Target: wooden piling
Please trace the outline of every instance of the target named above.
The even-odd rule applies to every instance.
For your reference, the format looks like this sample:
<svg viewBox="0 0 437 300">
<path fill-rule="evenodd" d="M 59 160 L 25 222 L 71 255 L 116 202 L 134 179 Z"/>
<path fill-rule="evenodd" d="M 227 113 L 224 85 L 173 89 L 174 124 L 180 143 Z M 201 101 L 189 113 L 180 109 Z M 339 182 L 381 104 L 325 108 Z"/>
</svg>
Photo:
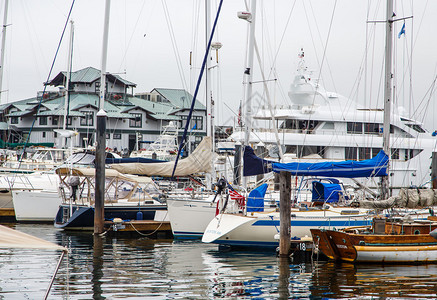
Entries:
<svg viewBox="0 0 437 300">
<path fill-rule="evenodd" d="M 291 214 L 290 216 L 291 208 L 291 172 L 281 171 L 279 176 L 280 186 L 280 231 L 279 254 L 280 257 L 285 257 L 289 256 L 290 251 L 291 229 Z"/>
<path fill-rule="evenodd" d="M 437 189 L 437 152 L 433 152 L 432 154 L 431 171 L 431 175 L 432 187 L 433 189 Z"/>
</svg>

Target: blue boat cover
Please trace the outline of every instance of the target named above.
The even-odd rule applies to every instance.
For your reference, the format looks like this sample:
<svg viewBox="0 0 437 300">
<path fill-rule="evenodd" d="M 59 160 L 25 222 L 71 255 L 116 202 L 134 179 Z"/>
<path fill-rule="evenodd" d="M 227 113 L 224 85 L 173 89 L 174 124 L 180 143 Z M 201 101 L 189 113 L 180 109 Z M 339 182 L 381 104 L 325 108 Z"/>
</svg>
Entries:
<svg viewBox="0 0 437 300">
<path fill-rule="evenodd" d="M 244 165 L 243 176 L 251 176 L 266 173 L 273 171 L 278 172 L 283 171 L 287 171 L 296 176 L 311 176 L 338 177 L 350 178 L 363 177 L 380 177 L 388 175 L 387 170 L 389 158 L 386 153 L 382 150 L 374 157 L 371 159 L 360 161 L 353 161 L 351 160 L 336 162 L 305 163 L 301 162 L 281 163 L 265 160 L 258 157 L 254 154 L 253 149 L 248 146 L 246 146 L 243 159 Z"/>
<path fill-rule="evenodd" d="M 318 181 L 313 181 L 312 184 L 313 185 L 312 190 L 312 201 L 321 201 L 329 203 L 338 202 L 339 198 L 339 193 L 343 194 L 343 191 L 340 185 L 341 184 L 331 183 L 325 183 Z"/>
<path fill-rule="evenodd" d="M 247 212 L 265 211 L 264 210 L 264 198 L 268 185 L 269 184 L 265 183 L 254 189 L 249 193 L 247 201 Z"/>
</svg>

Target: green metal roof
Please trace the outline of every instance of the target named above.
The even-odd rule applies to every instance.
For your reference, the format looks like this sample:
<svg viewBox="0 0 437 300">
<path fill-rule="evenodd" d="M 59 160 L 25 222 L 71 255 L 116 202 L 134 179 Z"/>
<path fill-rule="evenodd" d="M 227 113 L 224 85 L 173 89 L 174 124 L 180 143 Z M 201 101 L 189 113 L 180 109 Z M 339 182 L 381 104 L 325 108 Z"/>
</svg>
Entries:
<svg viewBox="0 0 437 300">
<path fill-rule="evenodd" d="M 101 75 L 101 71 L 92 67 L 88 67 L 74 72 L 71 72 L 70 77 L 70 81 L 73 83 L 91 83 L 100 80 Z M 57 75 L 47 84 L 52 85 L 58 85 L 63 84 L 68 73 L 63 71 Z M 136 86 L 136 84 L 122 78 L 118 75 L 108 73 L 107 76 L 109 81 L 118 81 L 128 86 Z"/>
<path fill-rule="evenodd" d="M 173 106 L 180 109 L 190 109 L 193 97 L 190 93 L 182 89 L 174 89 L 160 88 L 156 88 L 153 90 L 159 93 L 159 94 L 171 102 L 172 106 Z M 206 110 L 205 106 L 197 100 L 195 102 L 194 109 L 197 110 Z"/>
</svg>

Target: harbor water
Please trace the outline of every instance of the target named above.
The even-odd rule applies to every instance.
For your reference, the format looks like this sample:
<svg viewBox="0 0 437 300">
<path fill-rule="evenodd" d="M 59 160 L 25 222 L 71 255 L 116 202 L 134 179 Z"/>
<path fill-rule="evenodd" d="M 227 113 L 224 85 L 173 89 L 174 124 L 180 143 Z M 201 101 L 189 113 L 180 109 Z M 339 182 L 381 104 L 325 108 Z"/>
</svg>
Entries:
<svg viewBox="0 0 437 300">
<path fill-rule="evenodd" d="M 12 228 L 64 246 L 70 250 L 62 262 L 51 289 L 48 299 L 235 299 L 333 299 L 337 298 L 360 299 L 435 299 L 437 295 L 437 265 L 365 265 L 339 264 L 323 261 L 298 262 L 277 258 L 274 252 L 220 251 L 216 245 L 204 244 L 198 241 L 151 240 L 143 236 L 118 237 L 110 236 L 95 239 L 91 233 L 75 232 L 66 232 L 56 229 L 52 225 L 10 224 Z M 43 299 L 61 253 L 53 250 L 25 249 L 0 249 L 0 299 Z"/>
</svg>

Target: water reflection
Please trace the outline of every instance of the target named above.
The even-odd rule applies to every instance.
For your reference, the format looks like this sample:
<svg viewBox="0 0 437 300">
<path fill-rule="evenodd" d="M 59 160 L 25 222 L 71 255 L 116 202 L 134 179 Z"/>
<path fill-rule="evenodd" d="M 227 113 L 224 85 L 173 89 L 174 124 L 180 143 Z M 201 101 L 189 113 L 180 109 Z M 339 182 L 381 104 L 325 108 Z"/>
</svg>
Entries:
<svg viewBox="0 0 437 300">
<path fill-rule="evenodd" d="M 437 284 L 437 265 L 392 266 L 337 264 L 330 262 L 302 263 L 278 258 L 271 252 L 218 251 L 217 246 L 195 242 L 177 242 L 170 240 L 152 240 L 142 237 L 135 238 L 95 237 L 90 233 L 58 231 L 51 226 L 17 225 L 16 229 L 65 246 L 70 250 L 61 267 L 56 278 L 49 299 L 56 299 L 145 299 L 149 298 L 168 299 L 214 299 L 218 298 L 259 299 L 384 298 L 396 299 L 405 298 L 436 298 Z M 57 251 L 33 250 L 0 250 L 0 299 L 39 299 L 43 296 L 59 257 Z"/>
<path fill-rule="evenodd" d="M 428 298 L 435 299 L 437 294 L 437 264 L 419 265 L 357 265 L 342 263 L 327 262 L 318 266 L 313 275 L 312 281 L 314 286 L 313 295 L 323 297 L 341 297 L 346 298 L 358 295 L 377 298 L 388 298 L 392 299 L 407 298 Z"/>
</svg>

